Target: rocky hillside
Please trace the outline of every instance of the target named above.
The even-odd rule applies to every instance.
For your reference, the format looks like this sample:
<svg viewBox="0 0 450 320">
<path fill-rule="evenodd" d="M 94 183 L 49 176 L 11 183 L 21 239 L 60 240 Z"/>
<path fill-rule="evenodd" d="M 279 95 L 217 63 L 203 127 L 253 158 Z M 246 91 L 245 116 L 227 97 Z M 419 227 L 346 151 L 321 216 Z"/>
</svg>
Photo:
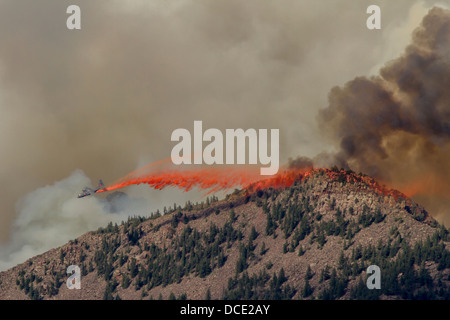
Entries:
<svg viewBox="0 0 450 320">
<path fill-rule="evenodd" d="M 315 170 L 305 175 L 289 188 L 279 189 L 264 189 L 250 193 L 246 190 L 236 191 L 222 200 L 212 197 L 200 204 L 185 203 L 184 209 L 174 204 L 164 215 L 157 213 L 150 218 L 133 217 L 119 225 L 109 225 L 96 231 L 90 232 L 62 246 L 30 259 L 24 263 L 0 274 L 0 299 L 314 299 L 450 299 L 450 241 L 449 230 L 439 224 L 420 206 L 398 192 L 381 187 L 368 177 L 337 169 L 332 170 Z M 381 271 L 381 290 L 369 290 L 366 285 L 366 270 L 369 265 L 378 265 Z M 81 270 L 81 290 L 69 290 L 65 284 L 69 276 L 66 272 L 68 265 L 78 265 Z"/>
</svg>

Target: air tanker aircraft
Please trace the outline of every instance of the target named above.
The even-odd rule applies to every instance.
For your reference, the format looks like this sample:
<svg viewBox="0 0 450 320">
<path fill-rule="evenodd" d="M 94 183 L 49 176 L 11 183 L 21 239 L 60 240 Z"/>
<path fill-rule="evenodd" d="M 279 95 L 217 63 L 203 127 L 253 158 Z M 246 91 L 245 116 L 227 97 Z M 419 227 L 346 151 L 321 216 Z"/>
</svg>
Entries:
<svg viewBox="0 0 450 320">
<path fill-rule="evenodd" d="M 89 187 L 85 187 L 82 191 L 83 192 L 78 195 L 78 198 L 82 198 L 88 196 L 89 196 L 101 190 L 105 189 L 105 187 L 103 182 L 100 178 L 98 185 L 96 189 L 93 189 Z"/>
</svg>

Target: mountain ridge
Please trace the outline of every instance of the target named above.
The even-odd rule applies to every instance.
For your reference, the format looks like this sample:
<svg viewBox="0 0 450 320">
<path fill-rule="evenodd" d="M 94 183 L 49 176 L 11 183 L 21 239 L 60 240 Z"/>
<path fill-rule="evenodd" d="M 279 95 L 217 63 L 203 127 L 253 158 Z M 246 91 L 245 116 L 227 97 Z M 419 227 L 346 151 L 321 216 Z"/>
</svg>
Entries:
<svg viewBox="0 0 450 320">
<path fill-rule="evenodd" d="M 197 205 L 187 202 L 184 208 L 176 205 L 163 215 L 157 213 L 150 218 L 138 217 L 130 218 L 119 225 L 112 224 L 84 234 L 62 246 L 48 251 L 8 270 L 0 273 L 0 299 L 185 299 L 372 299 L 450 299 L 450 274 L 449 231 L 437 222 L 419 205 L 399 192 L 379 185 L 371 177 L 335 168 L 309 170 L 299 176 L 290 187 L 237 190 L 222 200 L 212 197 Z M 366 268 L 371 264 L 381 265 L 382 290 L 370 290 L 365 286 Z M 65 284 L 67 278 L 66 269 L 71 263 L 81 267 L 81 290 L 68 290 Z"/>
</svg>

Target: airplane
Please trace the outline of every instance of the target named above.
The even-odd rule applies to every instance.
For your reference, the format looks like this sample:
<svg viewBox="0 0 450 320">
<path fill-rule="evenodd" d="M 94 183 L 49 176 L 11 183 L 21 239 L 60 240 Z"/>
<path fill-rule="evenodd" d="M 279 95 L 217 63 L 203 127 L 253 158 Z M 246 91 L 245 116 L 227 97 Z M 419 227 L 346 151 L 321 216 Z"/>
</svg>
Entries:
<svg viewBox="0 0 450 320">
<path fill-rule="evenodd" d="M 78 198 L 82 198 L 88 196 L 89 196 L 101 190 L 105 189 L 105 186 L 102 180 L 100 178 L 98 185 L 96 189 L 93 189 L 89 187 L 85 187 L 82 191 L 83 192 L 78 195 Z"/>
</svg>

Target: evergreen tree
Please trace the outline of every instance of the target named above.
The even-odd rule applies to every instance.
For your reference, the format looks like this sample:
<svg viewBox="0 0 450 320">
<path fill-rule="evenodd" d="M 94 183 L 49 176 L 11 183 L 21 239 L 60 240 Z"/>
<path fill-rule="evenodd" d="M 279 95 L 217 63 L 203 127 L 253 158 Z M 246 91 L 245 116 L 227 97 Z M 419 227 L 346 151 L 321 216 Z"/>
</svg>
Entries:
<svg viewBox="0 0 450 320">
<path fill-rule="evenodd" d="M 302 292 L 302 296 L 305 298 L 309 297 L 313 292 L 313 290 L 310 284 L 309 285 L 309 280 L 307 279 L 306 278 L 305 282 Z"/>
<path fill-rule="evenodd" d="M 310 267 L 310 265 L 308 265 L 307 270 L 305 276 L 305 280 L 310 280 L 314 275 Z"/>
<path fill-rule="evenodd" d="M 265 242 L 263 242 L 260 249 L 260 255 L 264 255 L 267 251 L 266 247 Z"/>
<path fill-rule="evenodd" d="M 271 235 L 273 234 L 275 229 L 275 225 L 271 214 L 269 211 L 266 216 L 267 221 L 266 224 L 266 235 Z"/>
</svg>

